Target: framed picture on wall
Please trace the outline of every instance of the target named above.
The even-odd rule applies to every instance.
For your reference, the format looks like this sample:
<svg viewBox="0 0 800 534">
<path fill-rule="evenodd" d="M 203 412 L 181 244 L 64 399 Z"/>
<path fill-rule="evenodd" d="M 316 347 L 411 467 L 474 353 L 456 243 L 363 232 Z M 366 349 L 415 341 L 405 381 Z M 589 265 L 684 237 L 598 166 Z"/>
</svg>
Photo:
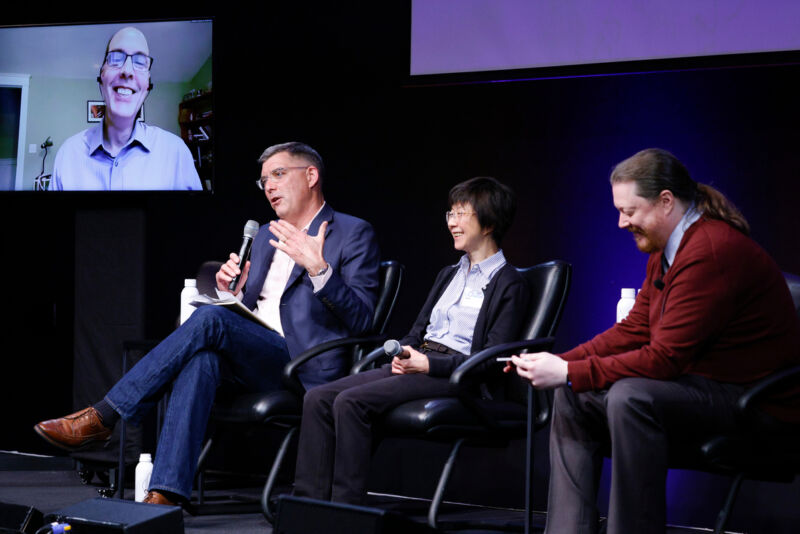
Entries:
<svg viewBox="0 0 800 534">
<path fill-rule="evenodd" d="M 105 110 L 105 105 L 104 101 L 95 101 L 91 100 L 87 102 L 87 122 L 101 122 L 104 116 Z"/>
<path fill-rule="evenodd" d="M 87 122 L 102 122 L 105 112 L 105 105 L 104 101 L 89 100 L 87 103 Z M 137 121 L 144 121 L 144 105 L 143 103 L 137 116 Z"/>
</svg>

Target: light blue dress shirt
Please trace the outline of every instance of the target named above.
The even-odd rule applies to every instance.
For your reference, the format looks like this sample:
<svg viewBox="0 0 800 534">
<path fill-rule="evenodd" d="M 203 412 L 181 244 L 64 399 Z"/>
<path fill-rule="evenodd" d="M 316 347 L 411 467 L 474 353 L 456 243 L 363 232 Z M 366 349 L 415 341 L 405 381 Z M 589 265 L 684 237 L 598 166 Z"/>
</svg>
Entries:
<svg viewBox="0 0 800 534">
<path fill-rule="evenodd" d="M 459 261 L 456 273 L 432 310 L 429 324 L 424 339 L 442 344 L 463 354 L 471 354 L 471 348 L 474 331 L 480 309 L 483 303 L 484 290 L 493 276 L 507 263 L 502 250 L 488 258 L 470 268 L 469 257 L 465 254 Z"/>
<path fill-rule="evenodd" d="M 679 222 L 673 230 L 664 249 L 664 256 L 667 263 L 667 267 L 671 266 L 674 261 L 674 259 L 685 231 L 701 217 L 702 213 L 696 209 L 696 206 L 693 202 L 684 214 Z"/>
<path fill-rule="evenodd" d="M 112 157 L 103 146 L 103 123 L 98 124 L 67 139 L 59 149 L 55 159 L 52 186 L 52 190 L 201 190 L 202 186 L 189 149 L 181 138 L 160 128 L 137 121 L 130 139 L 116 157 Z"/>
</svg>

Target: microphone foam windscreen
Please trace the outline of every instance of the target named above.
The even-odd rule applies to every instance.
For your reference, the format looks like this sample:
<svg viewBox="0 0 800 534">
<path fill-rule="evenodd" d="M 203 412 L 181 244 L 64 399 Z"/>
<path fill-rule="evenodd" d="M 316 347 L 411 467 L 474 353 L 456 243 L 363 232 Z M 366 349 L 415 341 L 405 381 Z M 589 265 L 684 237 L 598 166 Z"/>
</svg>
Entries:
<svg viewBox="0 0 800 534">
<path fill-rule="evenodd" d="M 248 220 L 244 228 L 244 236 L 247 237 L 254 238 L 258 231 L 260 226 L 258 222 L 254 220 Z"/>
<path fill-rule="evenodd" d="M 390 339 L 385 342 L 383 346 L 385 353 L 389 356 L 393 357 L 397 355 L 402 351 L 402 347 L 398 341 L 394 339 Z"/>
</svg>

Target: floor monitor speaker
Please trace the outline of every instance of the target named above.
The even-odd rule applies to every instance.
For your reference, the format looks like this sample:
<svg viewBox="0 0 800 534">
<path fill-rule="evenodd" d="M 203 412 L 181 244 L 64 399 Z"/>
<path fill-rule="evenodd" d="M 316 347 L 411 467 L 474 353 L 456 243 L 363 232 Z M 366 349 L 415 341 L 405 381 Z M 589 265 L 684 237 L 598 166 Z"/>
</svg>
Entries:
<svg viewBox="0 0 800 534">
<path fill-rule="evenodd" d="M 54 521 L 70 523 L 71 527 L 70 534 L 184 534 L 182 509 L 180 507 L 148 504 L 119 499 L 95 498 L 65 508 L 44 517 L 47 524 Z"/>
<path fill-rule="evenodd" d="M 349 505 L 293 496 L 282 496 L 279 500 L 278 509 L 274 529 L 274 534 L 431 534 L 439 532 L 426 524 L 416 522 L 399 513 L 370 507 Z"/>
<path fill-rule="evenodd" d="M 30 506 L 0 502 L 0 534 L 5 533 L 16 533 L 33 534 L 44 524 L 43 515 L 40 511 Z"/>
</svg>

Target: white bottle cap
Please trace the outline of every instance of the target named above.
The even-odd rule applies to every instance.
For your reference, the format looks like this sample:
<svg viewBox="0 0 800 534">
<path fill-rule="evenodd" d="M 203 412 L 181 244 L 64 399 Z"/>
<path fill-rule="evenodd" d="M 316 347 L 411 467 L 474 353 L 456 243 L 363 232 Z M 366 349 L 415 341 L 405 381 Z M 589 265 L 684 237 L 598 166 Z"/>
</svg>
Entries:
<svg viewBox="0 0 800 534">
<path fill-rule="evenodd" d="M 196 287 L 196 280 L 194 279 L 185 279 L 185 287 Z"/>
<path fill-rule="evenodd" d="M 630 298 L 635 299 L 636 295 L 636 293 L 635 288 L 622 288 L 621 293 L 621 297 L 624 298 Z"/>
<path fill-rule="evenodd" d="M 140 455 L 139 462 L 152 462 L 151 454 L 149 453 L 141 453 Z"/>
</svg>

